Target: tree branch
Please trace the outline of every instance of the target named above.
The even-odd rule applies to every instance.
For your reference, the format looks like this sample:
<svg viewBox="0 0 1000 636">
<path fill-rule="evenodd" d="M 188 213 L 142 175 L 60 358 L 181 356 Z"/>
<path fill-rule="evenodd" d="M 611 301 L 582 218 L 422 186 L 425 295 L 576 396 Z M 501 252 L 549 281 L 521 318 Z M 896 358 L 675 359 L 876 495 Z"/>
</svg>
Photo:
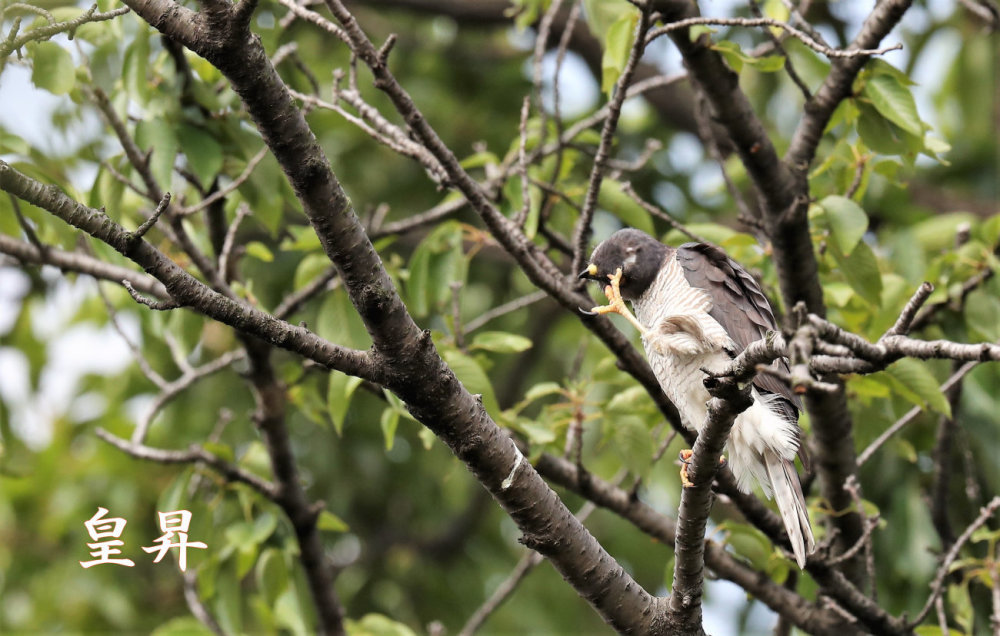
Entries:
<svg viewBox="0 0 1000 636">
<path fill-rule="evenodd" d="M 712 503 L 711 484 L 720 466 L 720 457 L 736 417 L 753 404 L 748 383 L 741 390 L 735 382 L 708 377 L 705 384 L 713 396 L 708 405 L 708 418 L 698 435 L 690 461 L 689 476 L 692 485 L 683 489 L 678 516 L 675 544 L 675 559 L 672 592 L 670 597 L 668 620 L 674 629 L 687 634 L 704 634 L 701 599 L 703 594 L 705 531 Z"/>
</svg>

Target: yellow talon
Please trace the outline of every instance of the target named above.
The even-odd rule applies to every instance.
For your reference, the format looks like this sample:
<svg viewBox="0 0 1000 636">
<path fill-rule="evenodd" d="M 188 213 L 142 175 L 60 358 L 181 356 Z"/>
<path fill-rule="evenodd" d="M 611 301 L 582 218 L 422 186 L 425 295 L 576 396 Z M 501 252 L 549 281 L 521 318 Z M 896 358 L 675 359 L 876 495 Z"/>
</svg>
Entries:
<svg viewBox="0 0 1000 636">
<path fill-rule="evenodd" d="M 680 451 L 678 456 L 681 463 L 680 475 L 681 483 L 684 488 L 691 488 L 694 484 L 690 480 L 688 476 L 688 469 L 691 458 L 693 455 L 693 450 L 689 449 L 684 449 Z M 719 462 L 720 466 L 725 464 L 726 459 L 724 455 L 720 457 Z"/>
<path fill-rule="evenodd" d="M 590 312 L 599 314 L 616 313 L 624 317 L 640 331 L 640 334 L 645 335 L 646 331 L 645 327 L 639 322 L 627 307 L 624 300 L 621 295 L 620 286 L 622 275 L 622 268 L 618 268 L 614 274 L 608 274 L 610 284 L 604 287 L 604 292 L 609 302 L 608 305 L 593 307 Z"/>
</svg>

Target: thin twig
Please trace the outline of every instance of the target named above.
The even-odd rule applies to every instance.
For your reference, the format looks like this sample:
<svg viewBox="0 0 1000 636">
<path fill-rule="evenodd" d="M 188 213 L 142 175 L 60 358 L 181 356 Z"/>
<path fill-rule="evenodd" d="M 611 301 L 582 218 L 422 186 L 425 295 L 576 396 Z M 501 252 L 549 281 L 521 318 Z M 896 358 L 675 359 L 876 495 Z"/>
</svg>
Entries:
<svg viewBox="0 0 1000 636">
<path fill-rule="evenodd" d="M 674 229 L 697 242 L 712 245 L 710 241 L 690 231 L 681 223 L 672 217 L 664 210 L 640 197 L 630 182 L 626 181 L 621 184 L 622 191 L 651 215 L 666 222 Z"/>
<path fill-rule="evenodd" d="M 573 239 L 574 252 L 571 272 L 577 272 L 582 266 L 591 234 L 591 225 L 596 208 L 599 193 L 623 105 L 627 97 L 633 75 L 644 50 L 649 23 L 649 11 L 641 11 L 629 57 L 615 87 L 615 91 L 608 108 L 608 114 L 604 121 L 597 151 L 589 178 L 581 214 L 576 226 Z"/>
<path fill-rule="evenodd" d="M 785 59 L 784 68 L 789 77 L 798 88 L 807 102 L 811 97 L 811 92 L 809 88 L 795 70 L 792 60 L 783 46 L 779 37 L 770 29 L 765 29 L 764 31 L 772 42 L 775 49 Z M 750 0 L 750 7 L 756 17 L 759 18 L 764 17 L 758 0 Z"/>
<path fill-rule="evenodd" d="M 156 223 L 161 215 L 167 208 L 171 200 L 171 193 L 165 192 L 160 200 L 151 216 L 142 223 L 133 233 L 133 239 L 141 239 Z"/>
<path fill-rule="evenodd" d="M 530 111 L 530 98 L 525 95 L 520 114 L 518 158 L 518 166 L 517 171 L 520 177 L 522 206 L 513 219 L 516 226 L 523 228 L 531 208 L 531 200 L 526 155 L 527 133 L 527 124 Z"/>
<path fill-rule="evenodd" d="M 98 293 L 106 308 L 112 328 L 117 332 L 132 353 L 143 375 L 161 390 L 165 390 L 169 383 L 160 374 L 154 370 L 139 348 L 124 331 L 119 322 L 116 310 L 105 293 L 99 282 L 96 286 Z"/>
<path fill-rule="evenodd" d="M 920 415 L 925 409 L 921 406 L 915 406 L 894 423 L 880 435 L 866 448 L 858 455 L 857 464 L 860 468 L 880 448 L 894 435 Z M 979 363 L 972 361 L 964 364 L 941 385 L 941 391 L 946 392 L 960 380 Z"/>
<path fill-rule="evenodd" d="M 899 335 L 906 335 L 910 332 L 910 327 L 918 311 L 923 305 L 934 290 L 934 284 L 924 281 L 917 289 L 902 311 L 896 322 L 890 329 L 886 331 L 882 338 Z"/>
<path fill-rule="evenodd" d="M 194 569 L 184 572 L 183 577 L 184 585 L 183 587 L 184 597 L 190 611 L 204 626 L 217 636 L 225 636 L 225 633 L 214 617 L 200 598 L 197 589 L 197 573 Z"/>
<path fill-rule="evenodd" d="M 903 49 L 902 44 L 876 49 L 851 49 L 847 50 L 830 48 L 821 44 L 804 32 L 782 21 L 771 18 L 732 18 L 710 17 L 691 17 L 668 24 L 651 31 L 647 37 L 647 44 L 661 36 L 674 31 L 699 25 L 720 26 L 767 27 L 777 27 L 783 29 L 801 41 L 810 48 L 830 58 L 846 58 L 878 56 L 894 50 Z"/>
<path fill-rule="evenodd" d="M 952 564 L 958 556 L 961 549 L 974 533 L 987 522 L 1000 507 L 1000 496 L 996 496 L 981 509 L 979 515 L 958 538 L 943 560 L 931 585 L 931 593 L 922 609 L 915 619 L 907 623 L 910 629 L 921 624 L 929 613 L 937 597 L 941 594 L 945 580 Z"/>
<path fill-rule="evenodd" d="M 187 451 L 160 449 L 125 440 L 110 433 L 99 426 L 94 432 L 98 437 L 126 453 L 137 458 L 166 464 L 185 463 L 201 464 L 212 469 L 227 480 L 245 483 L 269 499 L 274 500 L 279 496 L 276 486 L 260 477 L 222 459 L 201 447 L 193 444 Z"/>
<path fill-rule="evenodd" d="M 246 203 L 242 203 L 237 209 L 235 218 L 226 233 L 221 251 L 219 257 L 218 269 L 222 275 L 227 281 L 231 279 L 229 275 L 230 263 L 231 256 L 234 246 L 236 233 L 244 218 L 251 214 L 250 208 Z"/>
<path fill-rule="evenodd" d="M 134 288 L 129 280 L 125 279 L 120 281 L 133 299 L 138 303 L 157 311 L 165 311 L 179 308 L 180 304 L 173 300 L 159 301 L 148 298 L 144 296 Z"/>
<path fill-rule="evenodd" d="M 466 323 L 464 333 L 468 334 L 483 326 L 489 322 L 499 317 L 528 306 L 546 298 L 549 295 L 543 290 L 539 290 L 513 300 L 493 308 L 483 313 Z"/>
<path fill-rule="evenodd" d="M 248 161 L 246 166 L 242 172 L 225 187 L 213 193 L 196 204 L 188 207 L 183 207 L 179 209 L 177 213 L 183 216 L 188 216 L 193 214 L 210 206 L 216 202 L 226 197 L 236 190 L 246 182 L 252 174 L 257 165 L 261 162 L 268 152 L 267 146 L 264 146 Z"/>
</svg>

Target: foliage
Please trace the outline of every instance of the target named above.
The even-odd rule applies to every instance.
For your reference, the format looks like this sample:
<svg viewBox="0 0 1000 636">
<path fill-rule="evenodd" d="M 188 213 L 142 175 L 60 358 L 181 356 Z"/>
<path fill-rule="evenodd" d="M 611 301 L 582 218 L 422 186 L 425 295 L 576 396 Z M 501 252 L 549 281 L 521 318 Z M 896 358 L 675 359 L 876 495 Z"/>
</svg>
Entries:
<svg viewBox="0 0 1000 636">
<path fill-rule="evenodd" d="M 156 565 L 139 549 L 159 536 L 156 511 L 191 509 L 191 537 L 210 549 L 188 551 L 189 585 L 224 632 L 312 632 L 317 619 L 294 525 L 280 506 L 246 483 L 228 481 L 205 465 L 165 464 L 138 460 L 96 437 L 97 427 L 127 441 L 140 421 L 149 419 L 148 447 L 185 450 L 193 444 L 261 479 L 277 479 L 247 377 L 246 341 L 231 328 L 188 309 L 149 311 L 118 285 L 67 272 L 37 267 L 0 247 L 0 430 L 0 630 L 200 632 L 207 628 L 190 618 L 182 577 L 170 559 Z M 240 97 L 218 69 L 131 13 L 25 43 L 0 61 L 6 90 L 45 91 L 59 99 L 53 112 L 23 113 L 5 99 L 0 160 L 135 231 L 157 207 L 149 183 L 172 193 L 175 224 L 164 216 L 144 237 L 188 271 L 198 272 L 189 250 L 170 238 L 185 230 L 199 253 L 220 256 L 228 239 L 232 297 L 272 314 L 294 293 L 310 294 L 285 319 L 342 346 L 366 351 L 374 344 L 285 175 L 245 112 Z M 289 87 L 300 92 L 310 127 L 347 192 L 407 309 L 469 392 L 479 395 L 488 415 L 527 444 L 529 459 L 567 454 L 599 479 L 641 483 L 638 495 L 672 518 L 681 492 L 673 457 L 687 442 L 669 436 L 663 413 L 579 318 L 545 299 L 502 310 L 537 288 L 468 206 L 407 227 L 416 215 L 460 200 L 428 179 L 426 165 L 391 151 L 328 105 L 332 89 L 344 93 L 337 107 L 355 116 L 348 92 L 378 109 L 389 126 L 404 125 L 364 68 L 341 79 L 334 71 L 356 67 L 347 46 L 274 1 L 257 7 L 251 26 Z M 906 53 L 869 60 L 829 122 L 808 175 L 810 233 L 830 322 L 874 342 L 891 327 L 921 281 L 935 285 L 926 306 L 937 307 L 918 337 L 968 343 L 1000 339 L 997 277 L 996 136 L 990 124 L 992 45 L 959 4 L 945 17 L 920 5 L 923 23 L 902 29 Z M 287 399 L 291 450 L 308 497 L 325 505 L 317 524 L 352 634 L 407 634 L 458 629 L 508 573 L 523 552 L 515 526 L 445 445 L 391 391 L 276 348 L 270 360 Z M 584 0 L 585 19 L 603 46 L 590 78 L 564 68 L 563 101 L 577 83 L 600 86 L 600 102 L 554 122 L 550 91 L 533 92 L 530 38 L 550 3 L 524 0 L 489 28 L 471 28 L 462 17 L 383 10 L 380 2 L 351 4 L 375 43 L 398 34 L 388 65 L 448 146 L 533 242 L 567 272 L 573 255 L 564 253 L 585 205 L 602 123 L 593 121 L 557 149 L 520 168 L 520 154 L 542 149 L 613 97 L 629 56 L 640 11 L 622 0 Z M 849 376 L 846 384 L 858 453 L 915 405 L 920 415 L 858 472 L 865 499 L 882 518 L 874 536 L 878 603 L 891 615 L 920 612 L 947 536 L 924 501 L 935 484 L 942 423 L 953 417 L 945 523 L 956 536 L 1000 488 L 996 364 L 979 366 L 964 379 L 960 398 L 941 388 L 953 364 L 905 358 L 874 374 Z M 599 239 L 621 225 L 643 228 L 674 244 L 684 241 L 675 225 L 717 243 L 760 278 L 769 298 L 786 313 L 771 249 L 755 225 L 737 220 L 738 200 L 754 208 L 751 177 L 736 156 L 691 149 L 693 135 L 655 117 L 652 101 L 628 100 L 592 223 Z M 826 58 L 794 39 L 784 40 L 785 55 L 756 55 L 752 48 L 769 40 L 766 31 L 716 27 L 705 35 L 734 71 L 776 146 L 787 148 L 803 99 L 782 69 L 791 63 L 813 91 L 830 70 Z M 547 566 L 531 576 L 485 626 L 489 632 L 580 633 L 605 629 L 601 618 Z M 944 598 L 952 631 L 968 635 L 986 630 L 996 578 L 997 533 L 994 521 L 977 534 L 952 568 Z M 601 511 L 586 524 L 608 552 L 651 594 L 671 588 L 673 552 L 618 514 Z M 37 206 L 0 195 L 0 236 L 80 254 L 138 271 L 127 259 Z M 793 566 L 765 535 L 732 509 L 716 506 L 714 539 L 779 583 Z M 81 568 L 89 540 L 83 525 L 100 505 L 128 520 L 123 549 L 137 566 Z M 3 32 L 17 19 L 22 33 L 79 18 L 84 9 L 54 0 L 3 12 Z M 64 148 L 34 144 L 15 122 L 25 116 L 40 119 Z M 720 612 L 734 634 L 760 628 L 712 604 L 719 589 L 708 586 L 706 613 Z M 115 115 L 149 163 L 137 166 L 106 122 Z M 168 385 L 228 355 L 232 358 L 158 402 Z M 823 8 L 811 20 L 837 33 L 857 24 Z M 814 492 L 807 495 L 817 529 L 831 506 Z M 547 105 L 519 123 L 523 97 L 535 94 Z M 630 190 L 667 208 L 670 223 L 631 198 Z M 818 583 L 804 572 L 798 592 L 814 601 Z M 136 354 L 105 355 L 126 336 Z M 649 161 L 642 160 L 647 137 L 664 143 Z M 103 93 L 108 105 L 98 132 L 93 115 Z M 582 504 L 580 493 L 559 489 L 571 509 Z M 16 88 L 15 73 L 28 71 L 32 86 Z"/>
</svg>

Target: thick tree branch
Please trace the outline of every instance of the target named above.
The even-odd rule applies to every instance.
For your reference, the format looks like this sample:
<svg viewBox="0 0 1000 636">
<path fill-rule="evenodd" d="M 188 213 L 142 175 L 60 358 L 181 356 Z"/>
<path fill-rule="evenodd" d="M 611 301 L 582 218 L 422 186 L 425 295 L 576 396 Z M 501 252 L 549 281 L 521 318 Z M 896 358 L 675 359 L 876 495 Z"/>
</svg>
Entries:
<svg viewBox="0 0 1000 636">
<path fill-rule="evenodd" d="M 257 38 L 247 33 L 227 31 L 230 21 L 219 6 L 197 15 L 166 0 L 128 0 L 128 4 L 147 21 L 210 61 L 227 76 L 293 187 L 327 254 L 338 268 L 343 283 L 374 341 L 375 352 L 372 356 L 389 375 L 381 382 L 402 398 L 416 418 L 430 427 L 469 467 L 523 530 L 525 543 L 547 556 L 580 594 L 594 605 L 602 616 L 618 629 L 648 631 L 657 601 L 641 589 L 601 547 L 540 478 L 438 356 L 428 333 L 419 330 L 403 305 L 329 164 L 300 112 L 269 61 Z M 383 60 L 342 5 L 331 1 L 330 6 L 364 61 L 375 68 L 377 81 L 387 76 Z M 451 155 L 410 104 L 409 126 L 426 145 L 428 132 L 439 145 L 430 150 Z M 473 186 L 472 191 L 485 203 L 483 193 Z M 267 340 L 287 349 L 287 342 Z"/>
<path fill-rule="evenodd" d="M 670 598 L 668 618 L 672 627 L 680 633 L 703 634 L 701 598 L 703 594 L 705 530 L 712 503 L 711 485 L 719 468 L 721 455 L 736 417 L 753 403 L 749 384 L 744 384 L 742 391 L 735 382 L 722 381 L 711 377 L 706 380 L 706 384 L 713 396 L 708 405 L 708 417 L 695 443 L 688 473 L 692 485 L 683 489 L 679 511 L 675 544 L 675 559 L 673 585 Z"/>
<path fill-rule="evenodd" d="M 282 322 L 257 309 L 230 299 L 208 288 L 143 240 L 135 240 L 131 234 L 102 213 L 77 203 L 53 186 L 44 186 L 0 160 L 0 188 L 49 212 L 90 235 L 106 243 L 139 265 L 163 284 L 168 297 L 209 317 L 278 346 L 298 353 L 328 367 L 380 383 L 384 381 L 384 372 L 368 352 L 356 351 L 327 342 L 305 329 Z"/>
<path fill-rule="evenodd" d="M 812 634 L 853 634 L 862 632 L 844 622 L 840 616 L 807 601 L 794 592 L 777 584 L 737 559 L 722 546 L 713 541 L 705 541 L 704 563 L 715 575 L 735 583 L 780 614 L 789 617 L 795 625 Z M 544 454 L 538 459 L 537 468 L 546 478 L 615 513 L 664 545 L 675 544 L 677 527 L 673 519 L 656 511 L 624 489 L 616 487 L 592 474 L 585 479 L 581 478 L 580 469 L 574 462 L 548 454 Z M 775 516 L 775 525 L 783 530 L 780 519 Z M 814 567 L 823 572 L 822 566 L 810 564 L 810 570 Z"/>
<path fill-rule="evenodd" d="M 842 100 L 848 96 L 855 77 L 867 62 L 868 57 L 849 57 L 833 59 L 830 72 L 811 100 L 806 103 L 804 116 L 794 134 L 784 160 L 791 170 L 802 176 L 806 173 L 813 160 L 822 135 L 833 113 Z M 849 46 L 848 51 L 875 48 L 897 24 L 911 4 L 913 0 L 887 0 L 876 4 L 862 26 L 861 30 Z"/>
</svg>

